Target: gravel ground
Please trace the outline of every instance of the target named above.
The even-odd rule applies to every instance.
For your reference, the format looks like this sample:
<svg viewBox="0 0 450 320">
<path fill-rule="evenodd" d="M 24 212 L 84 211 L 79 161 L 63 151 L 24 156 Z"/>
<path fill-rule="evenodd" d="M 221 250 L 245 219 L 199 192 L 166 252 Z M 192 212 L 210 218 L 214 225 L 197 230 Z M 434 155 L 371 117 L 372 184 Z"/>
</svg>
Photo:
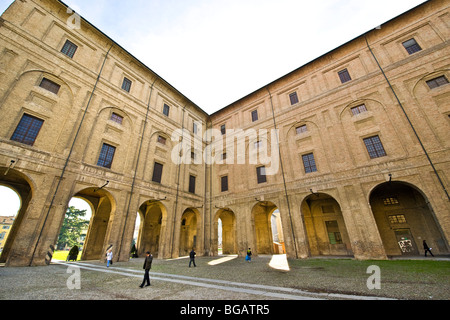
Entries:
<svg viewBox="0 0 450 320">
<path fill-rule="evenodd" d="M 68 273 L 68 266 L 56 264 L 45 267 L 15 268 L 0 267 L 0 300 L 176 300 L 250 300 L 281 299 L 273 296 L 264 296 L 241 292 L 237 292 L 194 286 L 187 284 L 156 280 L 160 276 L 152 273 L 161 273 L 194 277 L 299 289 L 319 293 L 335 293 L 412 300 L 450 300 L 450 259 L 387 261 L 359 261 L 351 259 L 324 259 L 288 260 L 289 271 L 276 269 L 269 266 L 270 256 L 254 257 L 252 262 L 248 263 L 239 257 L 217 265 L 208 265 L 210 261 L 215 261 L 219 257 L 196 257 L 197 267 L 188 268 L 189 259 L 162 260 L 154 259 L 151 272 L 152 287 L 142 289 L 138 287 L 143 277 L 143 258 L 132 259 L 128 262 L 116 262 L 108 271 L 128 269 L 130 275 L 103 272 L 81 269 L 81 289 L 68 290 L 67 282 L 72 273 Z M 368 277 L 367 268 L 372 264 L 380 267 L 381 273 L 380 277 L 381 289 L 370 290 L 366 287 Z M 96 261 L 90 261 L 85 263 L 105 267 L 103 263 Z"/>
</svg>

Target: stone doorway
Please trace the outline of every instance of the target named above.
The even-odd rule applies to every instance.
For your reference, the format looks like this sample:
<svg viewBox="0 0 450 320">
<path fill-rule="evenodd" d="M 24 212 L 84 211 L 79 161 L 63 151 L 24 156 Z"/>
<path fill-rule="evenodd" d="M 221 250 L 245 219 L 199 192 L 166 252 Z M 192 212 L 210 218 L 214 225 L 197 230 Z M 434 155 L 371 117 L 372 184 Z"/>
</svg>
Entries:
<svg viewBox="0 0 450 320">
<path fill-rule="evenodd" d="M 180 236 L 179 245 L 179 256 L 187 256 L 192 249 L 197 250 L 199 249 L 199 243 L 198 234 L 200 234 L 198 231 L 198 226 L 200 226 L 200 215 L 197 209 L 193 208 L 189 208 L 184 211 L 181 220 Z"/>
<path fill-rule="evenodd" d="M 252 217 L 255 239 L 256 248 L 251 248 L 254 254 L 274 254 L 285 253 L 284 240 L 281 218 L 280 214 L 276 205 L 269 201 L 260 201 L 252 208 Z M 275 234 L 278 241 L 275 241 L 274 236 Z"/>
<path fill-rule="evenodd" d="M 323 193 L 316 193 L 305 198 L 301 205 L 301 211 L 303 216 L 308 239 L 310 252 L 311 256 L 331 255 L 344 256 L 349 256 L 353 255 L 345 223 L 339 204 L 334 198 L 327 194 Z"/>
<path fill-rule="evenodd" d="M 32 185 L 26 176 L 18 171 L 15 170 L 10 167 L 0 167 L 0 185 L 8 188 L 14 191 L 20 199 L 20 204 L 18 210 L 6 239 L 3 243 L 3 247 L 0 256 L 0 263 L 6 263 L 10 257 L 12 247 L 18 235 L 18 231 L 26 213 L 33 196 Z"/>
<path fill-rule="evenodd" d="M 115 209 L 115 202 L 111 194 L 107 191 L 105 189 L 97 190 L 99 188 L 87 188 L 75 194 L 74 197 L 80 198 L 86 201 L 92 207 L 92 213 L 81 257 L 81 260 L 100 260 L 106 255 L 106 250 L 111 244 L 107 243 L 108 237 L 107 235 L 111 218 Z"/>
<path fill-rule="evenodd" d="M 427 241 L 428 246 L 433 248 L 433 254 L 447 254 L 449 253 L 446 243 L 435 218 L 429 202 L 422 192 L 417 188 L 407 183 L 395 181 L 391 181 L 379 185 L 374 188 L 370 195 L 370 203 L 383 243 L 387 256 L 413 255 L 424 254 L 422 246 L 423 239 Z"/>
<path fill-rule="evenodd" d="M 157 257 L 161 250 L 160 245 L 163 231 L 166 227 L 166 222 L 167 212 L 165 206 L 159 201 L 148 200 L 141 205 L 138 212 L 140 219 L 140 223 L 138 236 L 136 246 L 138 255 L 143 256 L 145 252 L 150 251 L 154 257 Z"/>
<path fill-rule="evenodd" d="M 236 220 L 234 212 L 231 209 L 225 208 L 216 212 L 214 223 L 214 233 L 215 231 L 214 239 L 217 239 L 217 245 L 213 249 L 214 254 L 237 254 L 236 235 Z"/>
</svg>

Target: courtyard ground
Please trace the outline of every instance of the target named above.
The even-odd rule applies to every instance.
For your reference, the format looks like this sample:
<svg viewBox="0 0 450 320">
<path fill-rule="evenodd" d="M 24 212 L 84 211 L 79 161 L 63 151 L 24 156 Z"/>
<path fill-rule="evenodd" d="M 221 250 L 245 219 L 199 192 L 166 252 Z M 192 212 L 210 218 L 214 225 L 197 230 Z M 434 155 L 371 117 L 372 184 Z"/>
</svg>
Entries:
<svg viewBox="0 0 450 320">
<path fill-rule="evenodd" d="M 190 259 L 184 258 L 164 260 L 154 259 L 151 271 L 152 286 L 142 289 L 138 287 L 143 277 L 143 258 L 130 259 L 130 261 L 114 263 L 109 269 L 101 261 L 63 262 L 53 261 L 51 266 L 19 268 L 0 267 L 0 300 L 201 300 L 256 300 L 325 299 L 340 300 L 379 299 L 422 300 L 450 300 L 450 257 L 445 257 L 385 260 L 381 261 L 360 261 L 352 259 L 332 258 L 314 258 L 302 260 L 286 260 L 284 255 L 254 257 L 251 263 L 246 262 L 244 258 L 235 256 L 201 257 L 196 258 L 197 267 L 188 267 Z M 368 282 L 373 284 L 378 280 L 379 288 L 368 288 Z M 378 274 L 374 273 L 373 265 L 378 269 Z M 76 287 L 76 276 L 79 281 Z"/>
</svg>

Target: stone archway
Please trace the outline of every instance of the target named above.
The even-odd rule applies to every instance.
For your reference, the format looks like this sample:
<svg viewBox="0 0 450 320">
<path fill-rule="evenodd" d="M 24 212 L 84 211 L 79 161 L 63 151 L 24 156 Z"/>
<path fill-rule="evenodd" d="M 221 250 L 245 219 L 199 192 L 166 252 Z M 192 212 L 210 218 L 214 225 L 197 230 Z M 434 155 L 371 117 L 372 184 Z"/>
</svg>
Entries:
<svg viewBox="0 0 450 320">
<path fill-rule="evenodd" d="M 221 251 L 222 254 L 237 254 L 236 235 L 236 218 L 234 213 L 231 209 L 225 208 L 217 211 L 214 221 L 214 239 L 219 240 L 219 233 L 221 236 L 221 243 L 218 242 L 214 249 L 214 254 L 219 253 L 218 248 L 221 245 L 222 250 Z M 221 227 L 219 224 L 219 218 L 221 222 Z"/>
<path fill-rule="evenodd" d="M 387 256 L 412 255 L 420 255 L 424 254 L 422 242 L 426 240 L 428 246 L 433 248 L 434 254 L 449 254 L 444 237 L 441 232 L 438 224 L 432 212 L 429 201 L 419 189 L 404 182 L 392 181 L 383 183 L 375 187 L 371 193 L 369 200 Z"/>
<path fill-rule="evenodd" d="M 9 258 L 13 244 L 17 237 L 18 231 L 30 204 L 33 195 L 32 186 L 28 178 L 23 174 L 16 170 L 5 167 L 0 167 L 0 184 L 14 190 L 18 195 L 20 199 L 20 209 L 19 209 L 7 238 L 0 256 L 0 263 L 5 263 Z"/>
<path fill-rule="evenodd" d="M 105 189 L 97 190 L 99 188 L 87 188 L 76 193 L 73 197 L 77 197 L 82 199 L 89 203 L 92 209 L 92 214 L 83 249 L 82 251 L 81 260 L 99 260 L 103 258 L 107 248 L 111 245 L 107 243 L 107 232 L 110 225 L 110 221 L 115 209 L 115 202 L 111 194 L 107 191 Z"/>
<path fill-rule="evenodd" d="M 256 254 L 265 254 L 284 253 L 284 243 L 275 243 L 273 229 L 278 228 L 276 233 L 282 237 L 283 231 L 282 233 L 281 220 L 279 214 L 274 214 L 278 209 L 276 205 L 269 201 L 259 201 L 252 209 L 252 217 L 255 239 L 256 248 L 252 248 L 252 252 Z"/>
<path fill-rule="evenodd" d="M 199 233 L 198 231 L 198 227 L 200 224 L 200 215 L 197 209 L 193 208 L 187 208 L 183 213 L 181 220 L 180 236 L 179 243 L 179 256 L 187 256 L 192 249 L 198 248 L 199 244 L 198 237 Z"/>
<path fill-rule="evenodd" d="M 302 201 L 301 210 L 303 216 L 310 249 L 311 256 L 330 255 L 337 255 L 342 256 L 353 255 L 350 242 L 345 223 L 339 204 L 334 198 L 327 194 L 323 193 L 315 193 L 307 197 Z"/>
<path fill-rule="evenodd" d="M 140 220 L 139 233 L 137 241 L 137 248 L 139 257 L 149 250 L 155 258 L 160 252 L 161 236 L 166 227 L 167 211 L 165 207 L 160 201 L 148 200 L 143 203 L 139 208 L 138 214 L 140 215 Z"/>
</svg>

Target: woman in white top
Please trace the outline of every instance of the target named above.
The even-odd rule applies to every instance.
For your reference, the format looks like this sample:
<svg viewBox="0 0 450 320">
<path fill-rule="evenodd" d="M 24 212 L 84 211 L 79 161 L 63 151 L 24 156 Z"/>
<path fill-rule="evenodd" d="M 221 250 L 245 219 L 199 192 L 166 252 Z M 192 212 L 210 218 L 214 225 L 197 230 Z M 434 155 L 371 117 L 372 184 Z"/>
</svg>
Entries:
<svg viewBox="0 0 450 320">
<path fill-rule="evenodd" d="M 113 253 L 112 252 L 112 248 L 108 250 L 106 255 L 107 257 L 107 266 L 108 268 L 110 264 L 112 264 Z"/>
</svg>

